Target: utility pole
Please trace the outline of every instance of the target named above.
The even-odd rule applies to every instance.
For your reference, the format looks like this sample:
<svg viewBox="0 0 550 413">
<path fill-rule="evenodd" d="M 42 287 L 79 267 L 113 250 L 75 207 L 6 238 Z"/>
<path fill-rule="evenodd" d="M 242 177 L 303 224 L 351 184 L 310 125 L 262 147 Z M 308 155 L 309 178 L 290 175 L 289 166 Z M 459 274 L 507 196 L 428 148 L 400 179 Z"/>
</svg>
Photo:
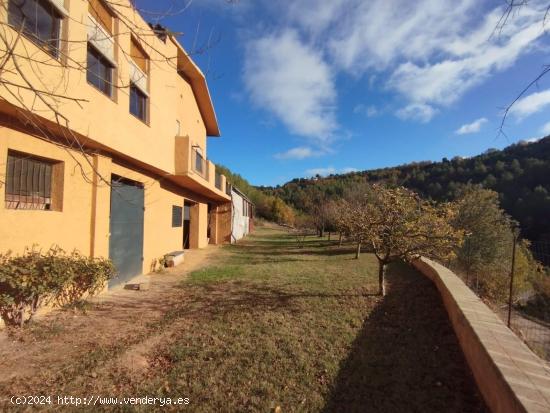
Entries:
<svg viewBox="0 0 550 413">
<path fill-rule="evenodd" d="M 513 236 L 513 244 L 512 253 L 511 270 L 510 277 L 509 294 L 508 311 L 508 315 L 507 324 L 510 329 L 511 323 L 512 304 L 513 298 L 513 288 L 515 268 L 515 264 L 516 246 L 519 234 L 519 231 L 517 227 L 512 228 Z"/>
</svg>

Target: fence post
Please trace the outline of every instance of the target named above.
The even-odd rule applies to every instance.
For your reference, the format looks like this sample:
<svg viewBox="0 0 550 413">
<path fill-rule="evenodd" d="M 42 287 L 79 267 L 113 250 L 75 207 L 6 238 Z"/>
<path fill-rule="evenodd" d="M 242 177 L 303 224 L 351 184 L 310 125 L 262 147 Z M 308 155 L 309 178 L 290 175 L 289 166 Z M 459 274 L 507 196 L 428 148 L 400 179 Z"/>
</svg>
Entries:
<svg viewBox="0 0 550 413">
<path fill-rule="evenodd" d="M 513 240 L 512 257 L 511 266 L 510 281 L 509 290 L 508 313 L 507 325 L 510 329 L 511 323 L 512 304 L 513 298 L 513 288 L 515 268 L 515 263 L 516 247 L 518 236 L 518 232 L 517 228 L 513 228 Z"/>
</svg>

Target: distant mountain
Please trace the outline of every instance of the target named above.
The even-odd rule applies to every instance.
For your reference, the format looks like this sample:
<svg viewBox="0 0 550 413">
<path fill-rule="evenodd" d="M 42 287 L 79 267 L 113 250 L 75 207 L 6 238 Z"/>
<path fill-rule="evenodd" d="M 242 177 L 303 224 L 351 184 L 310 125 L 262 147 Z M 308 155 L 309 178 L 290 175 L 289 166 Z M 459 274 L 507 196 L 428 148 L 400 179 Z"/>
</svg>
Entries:
<svg viewBox="0 0 550 413">
<path fill-rule="evenodd" d="M 469 183 L 482 185 L 499 193 L 502 207 L 515 219 L 520 223 L 523 236 L 531 240 L 550 239 L 550 136 L 532 143 L 523 140 L 502 150 L 491 149 L 480 155 L 469 158 L 456 157 L 449 160 L 445 158 L 440 162 L 416 162 L 400 166 L 322 177 L 295 179 L 281 186 L 270 188 L 260 188 L 265 192 L 278 196 L 298 210 L 304 210 L 310 200 L 321 195 L 332 197 L 341 196 L 346 189 L 363 182 L 385 182 L 402 185 L 416 191 L 425 197 L 437 200 L 453 200 L 463 186 Z"/>
</svg>

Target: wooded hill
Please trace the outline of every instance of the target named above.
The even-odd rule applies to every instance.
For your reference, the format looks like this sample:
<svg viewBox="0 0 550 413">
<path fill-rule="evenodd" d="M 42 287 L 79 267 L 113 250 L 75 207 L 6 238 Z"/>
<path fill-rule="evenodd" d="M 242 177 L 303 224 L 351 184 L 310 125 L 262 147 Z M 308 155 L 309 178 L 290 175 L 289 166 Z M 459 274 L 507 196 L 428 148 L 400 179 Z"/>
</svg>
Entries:
<svg viewBox="0 0 550 413">
<path fill-rule="evenodd" d="M 298 210 L 307 211 L 309 206 L 321 198 L 335 198 L 343 195 L 347 189 L 369 182 L 384 182 L 394 185 L 402 185 L 417 192 L 427 198 L 439 201 L 452 200 L 456 198 L 464 186 L 470 184 L 478 184 L 499 193 L 501 205 L 507 213 L 520 223 L 523 237 L 532 240 L 550 239 L 550 136 L 533 143 L 523 141 L 509 146 L 502 150 L 491 149 L 480 155 L 469 158 L 456 157 L 450 160 L 445 158 L 440 162 L 416 162 L 400 166 L 322 177 L 295 179 L 281 186 L 258 188 L 268 195 L 275 195 Z"/>
</svg>

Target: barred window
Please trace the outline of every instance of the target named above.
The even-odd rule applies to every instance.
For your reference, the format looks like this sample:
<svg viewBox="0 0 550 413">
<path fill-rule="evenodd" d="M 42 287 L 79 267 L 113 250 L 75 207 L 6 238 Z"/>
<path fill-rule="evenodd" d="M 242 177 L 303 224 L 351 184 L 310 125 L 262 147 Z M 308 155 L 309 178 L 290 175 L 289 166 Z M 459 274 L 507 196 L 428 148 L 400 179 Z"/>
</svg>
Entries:
<svg viewBox="0 0 550 413">
<path fill-rule="evenodd" d="M 47 210 L 51 209 L 52 203 L 52 177 L 53 163 L 40 159 L 22 154 L 9 153 L 8 157 L 6 177 L 6 196 L 5 198 L 6 208 L 17 209 L 32 209 Z"/>
</svg>

